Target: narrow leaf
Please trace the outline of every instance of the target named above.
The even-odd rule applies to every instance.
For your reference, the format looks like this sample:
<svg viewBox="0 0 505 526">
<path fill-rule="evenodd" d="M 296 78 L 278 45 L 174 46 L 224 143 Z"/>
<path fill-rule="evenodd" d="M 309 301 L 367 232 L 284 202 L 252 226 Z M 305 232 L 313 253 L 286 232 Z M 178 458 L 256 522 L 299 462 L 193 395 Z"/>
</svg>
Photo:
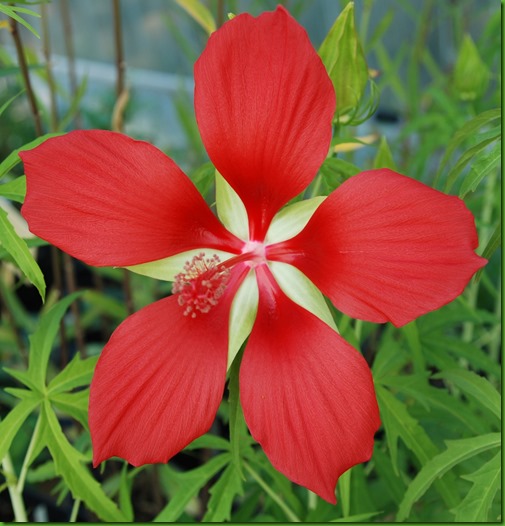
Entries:
<svg viewBox="0 0 505 526">
<path fill-rule="evenodd" d="M 490 410 L 500 421 L 501 417 L 501 398 L 499 393 L 488 380 L 470 371 L 458 369 L 445 370 L 435 375 L 434 378 L 441 378 L 452 383 L 469 395 L 475 398 L 480 404 Z"/>
<path fill-rule="evenodd" d="M 168 466 L 164 466 L 163 469 L 172 480 L 177 482 L 178 488 L 171 495 L 170 501 L 154 520 L 154 522 L 175 522 L 182 514 L 187 504 L 207 482 L 211 478 L 227 464 L 231 461 L 230 453 L 222 453 L 209 461 L 200 467 L 185 473 L 181 474 L 174 470 Z"/>
<path fill-rule="evenodd" d="M 28 417 L 40 403 L 42 401 L 33 393 L 31 397 L 21 400 L 7 415 L 0 423 L 0 462 L 8 452 L 13 440 L 20 428 Z"/>
<path fill-rule="evenodd" d="M 473 473 L 462 477 L 467 480 L 471 481 L 473 485 L 465 497 L 459 505 L 451 511 L 455 514 L 455 523 L 472 522 L 485 522 L 498 520 L 498 518 L 489 518 L 489 512 L 495 496 L 500 488 L 501 482 L 501 454 L 499 451 L 492 459 L 483 465 Z"/>
<path fill-rule="evenodd" d="M 207 511 L 201 522 L 223 522 L 231 520 L 231 511 L 236 495 L 243 495 L 242 480 L 233 463 L 228 465 L 221 475 L 216 483 L 210 488 L 209 492 L 211 495 L 207 507 Z"/>
<path fill-rule="evenodd" d="M 26 176 L 21 176 L 7 183 L 0 185 L 0 195 L 6 198 L 16 202 L 23 203 L 25 198 L 26 190 Z"/>
<path fill-rule="evenodd" d="M 177 4 L 183 8 L 209 35 L 216 30 L 216 23 L 211 13 L 205 5 L 199 0 L 176 0 Z"/>
<path fill-rule="evenodd" d="M 31 254 L 25 242 L 15 231 L 8 218 L 6 211 L 0 207 L 0 243 L 3 247 L 11 256 L 19 268 L 31 283 L 36 286 L 43 301 L 45 298 L 45 291 L 46 287 L 44 277 L 38 265 Z"/>
<path fill-rule="evenodd" d="M 67 365 L 57 376 L 53 378 L 49 384 L 48 389 L 48 393 L 60 393 L 65 391 L 69 391 L 77 387 L 88 385 L 91 381 L 95 366 L 99 356 L 90 357 L 83 360 L 80 357 L 77 353 L 72 360 Z"/>
<path fill-rule="evenodd" d="M 40 391 L 44 392 L 46 388 L 46 374 L 50 355 L 59 327 L 59 323 L 69 306 L 82 293 L 76 292 L 62 299 L 41 316 L 36 330 L 30 338 L 30 348 L 28 374 Z"/>
<path fill-rule="evenodd" d="M 42 406 L 42 412 L 45 423 L 46 444 L 53 459 L 56 473 L 62 477 L 72 493 L 74 499 L 80 499 L 95 513 L 104 521 L 115 522 L 125 522 L 126 518 L 113 501 L 106 496 L 100 485 L 91 475 L 81 462 L 86 458 L 69 443 L 47 399 Z"/>
<path fill-rule="evenodd" d="M 446 441 L 447 449 L 434 457 L 426 463 L 418 474 L 409 485 L 399 509 L 397 516 L 397 521 L 402 521 L 406 519 L 410 511 L 413 504 L 422 496 L 433 483 L 449 470 L 456 465 L 467 459 L 493 448 L 499 447 L 501 443 L 501 433 L 492 433 L 484 435 L 458 440 Z"/>
</svg>

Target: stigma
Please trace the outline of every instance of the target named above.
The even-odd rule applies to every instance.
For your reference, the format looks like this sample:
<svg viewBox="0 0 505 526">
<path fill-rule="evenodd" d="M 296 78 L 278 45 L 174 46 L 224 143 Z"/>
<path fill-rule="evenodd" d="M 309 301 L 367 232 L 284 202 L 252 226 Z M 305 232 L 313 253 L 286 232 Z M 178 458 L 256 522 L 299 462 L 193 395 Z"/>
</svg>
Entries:
<svg viewBox="0 0 505 526">
<path fill-rule="evenodd" d="M 195 318 L 200 313 L 208 313 L 219 301 L 225 290 L 230 278 L 230 270 L 222 264 L 219 257 L 215 254 L 211 257 L 206 257 L 203 251 L 184 264 L 183 271 L 175 276 L 172 291 L 173 295 L 178 295 L 178 301 L 179 305 L 185 308 L 183 315 Z"/>
</svg>

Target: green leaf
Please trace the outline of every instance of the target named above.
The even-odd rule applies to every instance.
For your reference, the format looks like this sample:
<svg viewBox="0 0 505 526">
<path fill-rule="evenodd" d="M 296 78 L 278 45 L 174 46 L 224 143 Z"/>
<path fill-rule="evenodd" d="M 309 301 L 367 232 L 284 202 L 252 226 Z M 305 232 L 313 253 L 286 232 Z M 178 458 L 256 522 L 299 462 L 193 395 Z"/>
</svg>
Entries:
<svg viewBox="0 0 505 526">
<path fill-rule="evenodd" d="M 332 158 L 334 157 L 325 159 L 320 169 L 324 181 L 328 188 L 328 194 L 334 190 L 342 183 L 350 177 L 358 173 L 362 170 L 355 165 L 349 162 L 339 158 Z"/>
<path fill-rule="evenodd" d="M 493 448 L 499 447 L 501 443 L 501 433 L 491 433 L 484 435 L 458 440 L 454 440 L 446 441 L 447 449 L 434 457 L 425 464 L 421 470 L 409 485 L 399 509 L 396 519 L 398 521 L 402 521 L 406 519 L 410 511 L 413 504 L 422 496 L 433 483 L 453 467 L 467 459 Z"/>
<path fill-rule="evenodd" d="M 209 492 L 211 496 L 208 502 L 207 510 L 201 522 L 222 522 L 231 520 L 231 511 L 234 500 L 237 495 L 243 495 L 243 490 L 241 477 L 233 463 L 228 465 L 221 475 L 216 483 L 210 488 Z"/>
<path fill-rule="evenodd" d="M 370 513 L 354 514 L 356 515 L 347 516 L 340 518 L 330 520 L 329 522 L 356 522 L 363 523 L 372 522 L 368 520 L 375 516 L 380 514 L 382 512 L 368 512 Z"/>
<path fill-rule="evenodd" d="M 334 23 L 319 49 L 319 55 L 324 64 L 335 89 L 337 102 L 337 113 L 342 115 L 357 107 L 364 92 L 368 78 L 368 68 L 356 30 L 354 16 L 354 2 L 349 2 Z"/>
<path fill-rule="evenodd" d="M 493 232 L 482 253 L 482 257 L 489 260 L 494 253 L 497 248 L 501 245 L 501 222 L 498 222 Z M 474 279 L 477 281 L 479 280 L 484 269 L 484 266 L 477 271 Z"/>
<path fill-rule="evenodd" d="M 228 385 L 229 395 L 229 419 L 230 447 L 232 462 L 236 471 L 241 479 L 245 478 L 242 471 L 241 451 L 244 439 L 247 435 L 247 429 L 241 406 L 239 392 L 239 371 L 242 355 L 240 352 L 233 362 L 230 369 L 230 376 Z"/>
<path fill-rule="evenodd" d="M 438 379 L 441 378 L 452 383 L 469 395 L 473 397 L 478 401 L 480 405 L 485 407 L 489 410 L 500 420 L 501 418 L 501 398 L 499 393 L 488 380 L 470 371 L 458 369 L 445 370 L 433 376 Z"/>
<path fill-rule="evenodd" d="M 182 514 L 186 506 L 190 501 L 209 480 L 227 464 L 231 461 L 231 457 L 229 453 L 223 453 L 210 460 L 200 467 L 184 473 L 180 473 L 166 465 L 161 468 L 169 478 L 177 484 L 177 489 L 172 493 L 169 502 L 153 521 L 156 522 L 175 522 Z"/>
<path fill-rule="evenodd" d="M 444 187 L 445 192 L 449 192 L 459 175 L 469 162 L 475 158 L 477 154 L 485 150 L 491 143 L 500 138 L 501 131 L 497 130 L 496 134 L 482 140 L 464 152 L 453 167 L 452 167 L 447 176 L 445 188 Z"/>
<path fill-rule="evenodd" d="M 396 164 L 394 160 L 389 146 L 386 137 L 382 136 L 378 150 L 373 163 L 374 168 L 388 168 L 396 171 L 397 169 Z"/>
<path fill-rule="evenodd" d="M 73 301 L 82 294 L 80 292 L 76 292 L 62 299 L 41 316 L 36 330 L 30 338 L 30 343 L 29 364 L 27 373 L 40 392 L 45 392 L 46 388 L 46 375 L 50 354 L 59 328 L 59 324 L 65 312 Z"/>
<path fill-rule="evenodd" d="M 482 127 L 487 126 L 496 120 L 501 118 L 501 108 L 496 108 L 494 109 L 488 110 L 478 115 L 469 121 L 454 134 L 454 136 L 449 143 L 442 159 L 436 177 L 437 180 L 444 169 L 447 163 L 454 152 L 464 141 L 473 138 L 478 130 Z"/>
<path fill-rule="evenodd" d="M 129 522 L 132 522 L 134 518 L 134 512 L 132 503 L 131 498 L 133 479 L 128 476 L 128 465 L 129 464 L 125 463 L 122 468 L 120 476 L 119 489 L 119 502 L 121 510 L 127 518 Z"/>
<path fill-rule="evenodd" d="M 454 90 L 461 100 L 474 100 L 483 95 L 488 88 L 490 77 L 490 72 L 487 66 L 482 60 L 476 47 L 470 35 L 466 34 L 463 39 L 458 55 L 453 74 L 453 86 Z"/>
<path fill-rule="evenodd" d="M 30 397 L 22 400 L 14 407 L 0 423 L 0 459 L 3 459 L 9 450 L 13 440 L 20 428 L 28 417 L 40 403 L 41 399 L 32 393 Z"/>
<path fill-rule="evenodd" d="M 0 207 L 0 243 L 3 247 L 11 256 L 19 268 L 31 283 L 36 286 L 43 301 L 45 298 L 45 291 L 46 287 L 44 277 L 38 265 L 31 254 L 25 242 L 15 231 L 8 218 L 6 211 Z"/>
<path fill-rule="evenodd" d="M 53 459 L 56 473 L 63 478 L 75 499 L 80 498 L 101 520 L 112 522 L 125 522 L 126 518 L 113 501 L 106 496 L 100 485 L 81 462 L 86 458 L 70 444 L 65 436 L 48 400 L 42 405 L 42 414 L 45 421 L 45 440 L 50 453 Z"/>
<path fill-rule="evenodd" d="M 0 117 L 3 113 L 8 107 L 18 96 L 24 92 L 24 89 L 20 91 L 20 92 L 13 96 L 4 103 L 0 108 Z"/>
<path fill-rule="evenodd" d="M 56 407 L 79 422 L 84 428 L 88 429 L 88 416 L 89 394 L 89 389 L 85 389 L 74 393 L 56 393 L 51 395 L 50 398 L 51 403 Z"/>
<path fill-rule="evenodd" d="M 40 14 L 34 11 L 25 8 L 0 4 L 0 11 L 12 18 L 25 27 L 34 35 L 38 38 L 40 38 L 38 34 L 34 28 L 20 16 L 16 13 L 18 12 L 32 16 L 36 17 L 40 17 Z"/>
<path fill-rule="evenodd" d="M 471 474 L 463 476 L 462 478 L 471 481 L 473 485 L 465 497 L 459 505 L 451 511 L 455 514 L 455 523 L 480 522 L 485 522 L 497 520 L 497 518 L 489 518 L 489 512 L 495 496 L 500 488 L 501 482 L 501 454 L 499 451 L 493 458 Z"/>
<path fill-rule="evenodd" d="M 48 133 L 26 144 L 10 153 L 0 164 L 0 179 L 22 161 L 19 156 L 19 152 L 26 150 L 29 150 L 39 145 L 49 138 L 57 136 L 62 135 L 61 133 Z"/>
<path fill-rule="evenodd" d="M 48 386 L 48 394 L 59 393 L 66 391 L 70 391 L 75 388 L 87 385 L 91 382 L 92 376 L 99 356 L 93 356 L 82 360 L 77 353 L 72 360 L 67 365 L 57 376 L 52 379 Z"/>
<path fill-rule="evenodd" d="M 459 197 L 463 198 L 470 192 L 475 191 L 480 182 L 489 174 L 498 168 L 501 160 L 501 141 L 497 141 L 489 150 L 482 153 L 472 164 L 470 171 L 463 181 L 459 193 Z"/>
<path fill-rule="evenodd" d="M 23 175 L 7 183 L 0 185 L 0 195 L 6 198 L 16 202 L 23 203 L 25 198 L 26 190 L 26 177 Z"/>
<path fill-rule="evenodd" d="M 176 0 L 177 4 L 183 8 L 209 35 L 216 30 L 216 23 L 211 13 L 205 5 L 199 0 Z"/>
<path fill-rule="evenodd" d="M 225 439 L 221 437 L 208 433 L 204 435 L 193 440 L 189 445 L 184 448 L 186 450 L 191 450 L 203 448 L 218 450 L 224 450 L 226 451 L 230 449 L 230 443 Z"/>
<path fill-rule="evenodd" d="M 408 412 L 405 405 L 386 389 L 379 385 L 376 390 L 381 416 L 386 432 L 387 441 L 390 452 L 394 470 L 397 475 L 399 474 L 397 462 L 398 455 L 397 446 L 398 438 L 401 438 L 407 448 L 413 452 L 422 466 L 438 453 L 438 449 L 433 443 L 423 428 L 419 424 Z M 437 489 L 446 504 L 450 507 L 455 506 L 458 501 L 456 490 L 449 482 L 443 479 L 436 481 Z"/>
</svg>

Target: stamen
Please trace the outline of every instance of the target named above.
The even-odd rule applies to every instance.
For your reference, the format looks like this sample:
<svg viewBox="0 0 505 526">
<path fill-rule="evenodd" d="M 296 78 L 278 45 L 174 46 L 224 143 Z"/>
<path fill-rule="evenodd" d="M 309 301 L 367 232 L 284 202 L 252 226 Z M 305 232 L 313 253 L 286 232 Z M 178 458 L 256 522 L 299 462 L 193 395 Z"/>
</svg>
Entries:
<svg viewBox="0 0 505 526">
<path fill-rule="evenodd" d="M 211 258 L 206 258 L 204 253 L 200 253 L 184 264 L 183 271 L 176 275 L 173 285 L 172 292 L 179 295 L 178 302 L 180 306 L 185 306 L 184 315 L 195 318 L 198 312 L 203 313 L 208 313 L 213 306 L 217 305 L 226 288 L 230 277 L 230 270 L 223 266 L 218 256 L 214 254 Z"/>
</svg>

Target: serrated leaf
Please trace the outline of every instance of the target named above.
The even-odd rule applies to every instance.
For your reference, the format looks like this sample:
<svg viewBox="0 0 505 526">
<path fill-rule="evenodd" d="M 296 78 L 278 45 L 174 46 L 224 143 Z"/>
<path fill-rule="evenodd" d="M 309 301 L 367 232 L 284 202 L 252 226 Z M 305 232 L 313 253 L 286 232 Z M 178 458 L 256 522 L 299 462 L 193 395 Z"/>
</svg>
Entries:
<svg viewBox="0 0 505 526">
<path fill-rule="evenodd" d="M 23 399 L 12 409 L 0 423 L 0 459 L 3 459 L 7 453 L 17 433 L 25 421 L 40 403 L 41 399 L 34 394 L 29 398 Z"/>
<path fill-rule="evenodd" d="M 455 385 L 469 395 L 473 397 L 483 406 L 490 410 L 500 421 L 501 415 L 501 399 L 499 393 L 488 380 L 470 371 L 458 369 L 445 370 L 435 375 L 434 378 L 447 380 Z"/>
<path fill-rule="evenodd" d="M 30 252 L 25 242 L 15 231 L 8 218 L 6 211 L 0 207 L 0 244 L 11 256 L 19 268 L 27 278 L 37 289 L 43 301 L 45 298 L 45 291 L 46 287 L 44 277 L 40 268 Z"/>
<path fill-rule="evenodd" d="M 397 444 L 398 438 L 401 438 L 408 449 L 412 451 L 417 458 L 421 465 L 425 464 L 440 451 L 431 440 L 423 428 L 419 425 L 418 421 L 409 414 L 404 404 L 400 402 L 397 398 L 386 389 L 380 385 L 375 387 L 381 416 L 386 432 L 387 441 L 391 456 L 395 473 L 399 474 L 397 462 L 398 455 Z M 457 493 L 454 487 L 445 480 L 441 479 L 436 481 L 437 489 L 447 505 L 453 507 L 458 501 Z"/>
<path fill-rule="evenodd" d="M 207 510 L 202 520 L 204 522 L 222 522 L 231 520 L 231 511 L 236 495 L 243 495 L 243 490 L 241 477 L 236 469 L 234 464 L 229 464 L 223 472 L 216 483 L 210 488 L 209 492 L 211 496 L 208 502 Z"/>
<path fill-rule="evenodd" d="M 493 458 L 471 474 L 461 477 L 474 483 L 465 497 L 457 507 L 450 511 L 455 514 L 455 523 L 472 522 L 487 522 L 494 519 L 489 519 L 489 512 L 495 496 L 500 488 L 501 478 L 501 454 L 499 451 Z"/>
<path fill-rule="evenodd" d="M 50 395 L 50 401 L 57 408 L 81 423 L 84 428 L 88 429 L 88 416 L 89 394 L 89 389 L 84 390 L 73 393 L 59 393 Z"/>
<path fill-rule="evenodd" d="M 91 382 L 92 377 L 96 364 L 98 360 L 98 356 L 90 357 L 82 360 L 77 353 L 72 360 L 67 365 L 57 376 L 52 379 L 48 386 L 48 392 L 51 396 L 52 393 L 60 393 L 66 391 L 70 391 L 75 388 L 87 385 Z"/>
<path fill-rule="evenodd" d="M 199 0 L 176 0 L 177 4 L 181 6 L 209 35 L 216 30 L 216 23 L 211 13 L 205 5 Z"/>
<path fill-rule="evenodd" d="M 184 473 L 179 473 L 168 466 L 162 467 L 177 484 L 177 490 L 172 493 L 169 503 L 165 507 L 157 516 L 153 522 L 175 522 L 182 514 L 186 506 L 189 502 L 208 481 L 227 464 L 231 461 L 231 457 L 229 453 L 223 453 L 210 460 L 200 467 Z"/>
<path fill-rule="evenodd" d="M 59 324 L 65 312 L 73 301 L 82 294 L 79 291 L 64 298 L 54 305 L 40 317 L 38 326 L 33 335 L 30 336 L 30 343 L 29 364 L 27 374 L 40 392 L 45 392 L 46 388 L 46 375 L 50 354 L 59 328 Z"/>
<path fill-rule="evenodd" d="M 0 195 L 6 198 L 19 203 L 23 203 L 25 198 L 26 190 L 26 177 L 23 175 L 7 183 L 0 185 Z"/>
<path fill-rule="evenodd" d="M 57 136 L 62 135 L 62 133 L 48 133 L 26 144 L 10 153 L 0 164 L 0 179 L 22 161 L 19 156 L 19 152 L 26 150 L 29 150 L 39 145 L 49 138 Z"/>
<path fill-rule="evenodd" d="M 483 151 L 493 142 L 500 138 L 500 131 L 495 135 L 484 139 L 478 142 L 463 153 L 454 166 L 452 167 L 447 176 L 446 183 L 444 191 L 448 193 L 451 189 L 456 180 L 462 171 L 470 161 L 472 161 L 479 153 Z"/>
<path fill-rule="evenodd" d="M 400 505 L 396 519 L 398 521 L 402 521 L 406 519 L 410 511 L 413 504 L 426 492 L 429 487 L 448 471 L 456 465 L 467 459 L 493 448 L 501 446 L 501 433 L 491 433 L 484 435 L 458 440 L 454 440 L 446 441 L 447 449 L 434 457 L 425 464 L 417 475 L 410 484 Z"/>
<path fill-rule="evenodd" d="M 501 141 L 498 141 L 489 151 L 485 152 L 476 159 L 472 164 L 470 171 L 464 179 L 459 192 L 459 197 L 463 198 L 470 192 L 475 191 L 482 179 L 498 168 L 501 160 Z"/>
<path fill-rule="evenodd" d="M 501 118 L 501 108 L 496 108 L 494 109 L 488 110 L 478 115 L 469 121 L 455 133 L 448 145 L 440 164 L 436 178 L 438 178 L 455 150 L 466 140 L 474 137 L 478 129 L 487 125 L 496 120 Z"/>
<path fill-rule="evenodd" d="M 53 459 L 56 473 L 63 478 L 75 499 L 80 498 L 101 520 L 112 522 L 126 522 L 126 518 L 113 501 L 106 496 L 101 486 L 92 476 L 82 463 L 85 457 L 70 444 L 65 436 L 48 400 L 42 405 L 42 414 L 45 421 L 45 442 Z"/>
<path fill-rule="evenodd" d="M 354 2 L 349 2 L 335 21 L 320 47 L 318 52 L 332 82 L 336 93 L 337 103 L 337 111 L 341 116 L 357 106 L 364 92 L 368 77 L 368 68 L 356 30 L 354 18 Z"/>
</svg>

